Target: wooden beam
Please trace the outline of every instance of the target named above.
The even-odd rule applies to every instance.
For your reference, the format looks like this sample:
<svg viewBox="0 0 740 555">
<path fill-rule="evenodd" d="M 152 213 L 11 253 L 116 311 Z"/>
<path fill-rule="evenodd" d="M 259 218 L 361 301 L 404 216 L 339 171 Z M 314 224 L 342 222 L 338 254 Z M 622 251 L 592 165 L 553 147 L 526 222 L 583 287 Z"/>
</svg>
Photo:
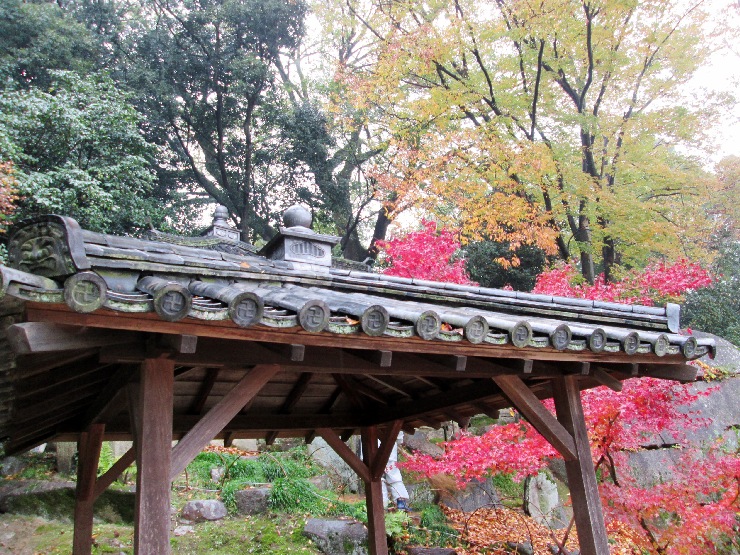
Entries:
<svg viewBox="0 0 740 555">
<path fill-rule="evenodd" d="M 300 375 L 278 412 L 280 414 L 290 414 L 295 406 L 303 395 L 311 380 L 312 374 L 305 372 Z M 272 431 L 267 436 L 265 440 L 267 445 L 271 445 L 277 437 L 278 432 Z"/>
<path fill-rule="evenodd" d="M 382 368 L 390 368 L 393 361 L 393 352 L 388 350 L 370 351 L 361 351 L 357 350 L 355 354 L 359 357 L 372 363 Z"/>
<path fill-rule="evenodd" d="M 93 506 L 96 499 L 94 495 L 97 470 L 105 427 L 101 424 L 95 424 L 81 434 L 78 443 L 78 457 L 77 480 L 75 500 L 73 546 L 73 555 L 90 555 L 92 551 L 93 513 Z"/>
<path fill-rule="evenodd" d="M 368 373 L 367 378 L 383 386 L 396 392 L 409 399 L 413 399 L 415 397 L 415 393 L 411 389 L 407 387 L 400 381 L 388 376 L 376 376 Z"/>
<path fill-rule="evenodd" d="M 391 423 L 391 426 L 383 438 L 370 468 L 372 480 L 380 479 L 384 473 L 389 460 L 390 455 L 403 425 L 403 421 L 397 420 Z"/>
<path fill-rule="evenodd" d="M 303 362 L 306 350 L 305 345 L 299 344 L 288 344 L 290 345 L 280 344 L 262 343 L 260 346 L 291 362 Z"/>
<path fill-rule="evenodd" d="M 138 423 L 139 431 L 137 445 L 137 471 L 134 552 L 150 555 L 170 555 L 171 550 L 169 538 L 170 516 L 170 465 L 172 433 L 174 368 L 173 362 L 165 358 L 147 360 L 142 364 L 138 392 Z"/>
<path fill-rule="evenodd" d="M 675 380 L 684 383 L 688 383 L 696 381 L 697 371 L 697 367 L 685 364 L 640 364 L 638 372 L 640 376 L 644 376 L 670 380 Z"/>
<path fill-rule="evenodd" d="M 445 356 L 435 355 L 427 357 L 425 356 L 426 359 L 454 370 L 456 372 L 462 372 L 466 370 L 468 357 L 464 355 L 449 355 Z"/>
<path fill-rule="evenodd" d="M 164 334 L 159 336 L 157 343 L 158 347 L 170 352 L 181 354 L 192 354 L 196 353 L 198 341 L 198 337 L 194 335 L 178 334 Z"/>
<path fill-rule="evenodd" d="M 623 390 L 623 385 L 621 381 L 615 378 L 605 371 L 599 368 L 595 368 L 591 376 L 603 385 L 608 387 L 614 391 L 619 392 Z"/>
<path fill-rule="evenodd" d="M 174 480 L 217 433 L 221 431 L 233 417 L 237 415 L 248 401 L 257 395 L 262 388 L 281 368 L 276 365 L 259 365 L 252 369 L 205 415 L 200 420 L 172 450 L 172 463 L 169 477 L 170 481 Z"/>
<path fill-rule="evenodd" d="M 552 414 L 544 407 L 540 401 L 530 390 L 521 379 L 515 376 L 498 376 L 493 379 L 513 405 L 535 428 L 541 434 L 550 442 L 566 461 L 577 459 L 575 443 L 572 436 Z"/>
<path fill-rule="evenodd" d="M 568 485 L 570 490 L 579 542 L 581 555 L 601 555 L 609 553 L 606 529 L 588 438 L 588 433 L 583 413 L 577 376 L 570 375 L 553 380 L 553 387 L 556 410 L 558 419 L 573 437 L 577 456 L 574 460 L 565 460 Z"/>
<path fill-rule="evenodd" d="M 201 384 L 200 389 L 197 394 L 192 405 L 188 411 L 190 414 L 201 415 L 202 413 L 208 398 L 218 377 L 220 370 L 217 368 L 210 368 L 206 370 L 206 375 Z"/>
<path fill-rule="evenodd" d="M 42 322 L 25 322 L 9 326 L 7 330 L 9 344 L 15 353 L 20 355 L 25 354 L 80 350 L 131 342 L 142 338 L 141 334 L 111 330 L 91 328 Z"/>
<path fill-rule="evenodd" d="M 132 447 L 123 455 L 102 475 L 97 479 L 95 485 L 94 498 L 97 499 L 123 472 L 136 461 L 136 452 L 134 447 Z"/>
<path fill-rule="evenodd" d="M 369 468 L 344 442 L 331 428 L 317 428 L 316 431 L 346 464 L 352 468 L 359 477 L 366 483 L 370 481 L 371 477 Z"/>
<path fill-rule="evenodd" d="M 125 403 L 124 394 L 127 385 L 135 373 L 135 368 L 130 365 L 123 365 L 112 375 L 106 385 L 87 411 L 84 418 L 84 422 L 91 424 L 97 422 L 104 422 L 111 419 L 124 407 Z"/>
<path fill-rule="evenodd" d="M 368 531 L 369 555 L 388 555 L 384 515 L 385 501 L 382 497 L 382 485 L 380 477 L 374 477 L 371 472 L 370 479 L 365 481 L 366 504 L 368 519 L 367 523 Z M 377 431 L 376 427 L 364 428 L 361 433 L 363 454 L 367 467 L 374 468 L 378 459 L 378 452 Z M 387 463 L 387 458 L 383 465 Z"/>
<path fill-rule="evenodd" d="M 386 395 L 384 395 L 376 390 L 355 378 L 350 376 L 345 376 L 344 378 L 350 387 L 352 388 L 360 394 L 365 396 L 374 401 L 382 405 L 389 405 L 389 400 Z"/>
<path fill-rule="evenodd" d="M 92 357 L 97 357 L 98 349 L 88 349 L 86 350 L 76 351 L 64 353 L 47 353 L 34 355 L 32 360 L 26 361 L 21 364 L 17 365 L 15 372 L 17 380 L 27 380 L 33 377 L 43 374 L 47 374 L 52 370 L 57 371 L 57 369 L 68 367 L 76 363 Z"/>
<path fill-rule="evenodd" d="M 45 303 L 26 302 L 27 320 L 124 330 L 197 335 L 199 339 L 199 353 L 205 349 L 200 343 L 206 338 L 244 342 L 251 341 L 290 344 L 299 343 L 311 347 L 371 350 L 386 350 L 394 352 L 394 367 L 397 352 L 450 355 L 450 353 L 472 357 L 483 357 L 561 361 L 565 360 L 624 363 L 626 358 L 624 353 L 597 353 L 590 351 L 557 351 L 551 348 L 517 347 L 510 345 L 472 344 L 464 341 L 453 344 L 440 341 L 426 341 L 418 337 L 408 338 L 398 338 L 387 336 L 373 337 L 363 334 L 343 335 L 327 333 L 317 333 L 293 328 L 287 329 L 258 326 L 241 328 L 229 320 L 217 321 L 202 321 L 184 320 L 173 322 L 164 321 L 154 313 L 110 313 L 103 311 L 85 314 L 75 313 L 65 305 L 53 305 Z M 628 356 L 630 363 L 656 363 L 669 364 L 686 363 L 683 355 L 667 355 L 660 357 L 652 353 L 638 354 Z M 234 365 L 233 360 L 227 364 Z"/>
<path fill-rule="evenodd" d="M 347 396 L 353 406 L 360 409 L 365 409 L 367 404 L 363 399 L 350 385 L 346 377 L 340 374 L 332 374 L 332 377 L 341 389 L 343 394 Z"/>
</svg>

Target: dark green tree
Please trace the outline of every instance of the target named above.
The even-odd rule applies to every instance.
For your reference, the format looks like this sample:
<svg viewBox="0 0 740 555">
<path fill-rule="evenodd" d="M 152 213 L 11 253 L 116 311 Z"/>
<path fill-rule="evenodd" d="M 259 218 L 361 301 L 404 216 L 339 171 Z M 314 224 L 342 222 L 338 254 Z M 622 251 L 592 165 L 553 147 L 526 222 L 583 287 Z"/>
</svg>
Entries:
<svg viewBox="0 0 740 555">
<path fill-rule="evenodd" d="M 96 70 L 98 66 L 100 51 L 100 45 L 83 25 L 53 2 L 39 2 L 16 0 L 3 0 L 0 4 L 0 89 L 12 82 L 14 86 L 47 88 L 53 78 L 50 72 L 54 70 L 71 70 L 83 73 Z"/>
<path fill-rule="evenodd" d="M 167 202 L 155 197 L 155 177 L 151 169 L 154 146 L 146 142 L 138 128 L 140 118 L 125 96 L 108 77 L 97 75 L 84 78 L 73 72 L 49 71 L 50 82 L 49 91 L 36 87 L 6 89 L 0 93 L 0 160 L 13 162 L 19 199 L 13 218 L 18 219 L 42 213 L 55 213 L 72 216 L 85 228 L 101 232 L 128 233 L 144 227 L 150 222 L 166 228 Z"/>
<path fill-rule="evenodd" d="M 273 85 L 274 62 L 283 51 L 294 49 L 302 33 L 306 7 L 301 1 L 279 0 L 154 0 L 146 6 L 151 10 L 141 18 L 143 30 L 132 29 L 127 38 L 129 50 L 135 54 L 117 74 L 137 94 L 137 107 L 145 115 L 147 136 L 162 148 L 160 176 L 172 188 L 186 188 L 194 199 L 207 203 L 217 202 L 227 207 L 245 240 L 267 239 L 275 233 L 271 224 L 285 205 L 306 195 L 307 180 L 283 163 L 286 143 L 275 117 L 280 115 L 280 90 Z"/>
<path fill-rule="evenodd" d="M 720 336 L 740 347 L 740 243 L 733 241 L 722 246 L 713 268 L 718 280 L 711 286 L 688 293 L 683 305 L 682 320 L 681 326 L 694 328 Z"/>
<path fill-rule="evenodd" d="M 465 249 L 466 268 L 472 280 L 485 287 L 501 288 L 508 285 L 518 291 L 529 291 L 534 287 L 537 275 L 543 271 L 547 260 L 544 251 L 532 245 L 521 245 L 512 252 L 508 243 L 492 241 L 481 241 L 468 244 Z M 512 264 L 514 260 L 516 265 Z"/>
</svg>

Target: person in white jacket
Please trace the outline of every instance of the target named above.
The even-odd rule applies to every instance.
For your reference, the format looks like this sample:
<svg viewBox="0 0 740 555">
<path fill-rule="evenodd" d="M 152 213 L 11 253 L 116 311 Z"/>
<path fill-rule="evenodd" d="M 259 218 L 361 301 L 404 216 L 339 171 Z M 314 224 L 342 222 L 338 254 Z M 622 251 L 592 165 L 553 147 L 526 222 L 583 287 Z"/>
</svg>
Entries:
<svg viewBox="0 0 740 555">
<path fill-rule="evenodd" d="M 397 445 L 403 441 L 403 432 L 400 432 L 391 452 L 387 466 L 382 477 L 382 491 L 384 502 L 387 506 L 389 489 L 393 502 L 398 510 L 409 512 L 411 510 L 408 504 L 409 495 L 403 480 L 401 473 L 396 464 L 398 456 L 397 451 Z"/>
</svg>

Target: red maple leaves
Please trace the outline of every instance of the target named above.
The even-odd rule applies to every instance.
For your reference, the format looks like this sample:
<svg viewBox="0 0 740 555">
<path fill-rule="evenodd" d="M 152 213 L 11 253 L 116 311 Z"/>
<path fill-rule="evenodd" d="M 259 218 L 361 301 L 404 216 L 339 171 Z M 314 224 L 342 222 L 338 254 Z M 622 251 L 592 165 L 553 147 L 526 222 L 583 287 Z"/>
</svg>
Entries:
<svg viewBox="0 0 740 555">
<path fill-rule="evenodd" d="M 437 222 L 422 220 L 423 230 L 411 232 L 402 237 L 386 241 L 379 241 L 377 245 L 387 266 L 383 273 L 389 275 L 471 285 L 477 285 L 469 277 L 465 268 L 465 262 L 463 258 L 455 258 L 461 245 L 456 233 L 446 229 L 437 230 Z"/>
</svg>

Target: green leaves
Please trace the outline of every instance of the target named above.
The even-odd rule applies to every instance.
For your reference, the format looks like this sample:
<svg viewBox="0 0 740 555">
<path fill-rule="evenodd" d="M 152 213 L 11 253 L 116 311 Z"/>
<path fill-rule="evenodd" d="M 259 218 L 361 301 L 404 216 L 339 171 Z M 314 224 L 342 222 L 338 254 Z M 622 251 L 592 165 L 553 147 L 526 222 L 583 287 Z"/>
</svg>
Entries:
<svg viewBox="0 0 740 555">
<path fill-rule="evenodd" d="M 17 188 L 20 198 L 15 219 L 42 213 L 58 213 L 74 217 L 84 227 L 95 231 L 125 233 L 145 226 L 149 218 L 157 221 L 162 219 L 163 210 L 151 197 L 155 177 L 149 166 L 155 152 L 138 130 L 139 116 L 110 79 L 102 75 L 82 77 L 72 72 L 52 71 L 49 90 L 13 88 L 0 92 L 0 159 L 13 161 L 16 169 Z"/>
</svg>

